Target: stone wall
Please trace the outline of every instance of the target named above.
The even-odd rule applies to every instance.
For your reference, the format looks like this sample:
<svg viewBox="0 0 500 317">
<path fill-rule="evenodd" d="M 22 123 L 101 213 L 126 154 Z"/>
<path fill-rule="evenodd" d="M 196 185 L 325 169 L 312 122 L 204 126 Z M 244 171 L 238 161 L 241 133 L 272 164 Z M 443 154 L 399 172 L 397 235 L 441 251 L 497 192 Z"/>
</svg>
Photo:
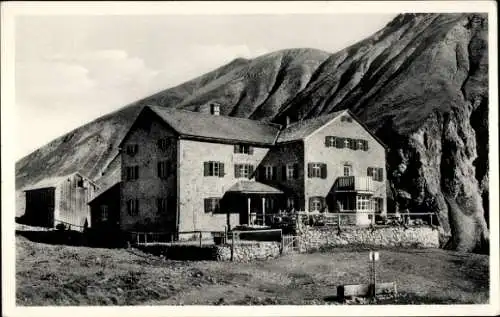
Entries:
<svg viewBox="0 0 500 317">
<path fill-rule="evenodd" d="M 300 248 L 301 252 L 317 250 L 322 247 L 328 247 L 352 245 L 379 246 L 396 247 L 394 246 L 405 247 L 412 247 L 435 248 L 439 248 L 439 230 L 424 226 L 420 227 L 414 227 L 406 229 L 402 227 L 397 227 L 377 228 L 373 229 L 367 228 L 343 228 L 339 234 L 337 228 L 332 227 L 326 228 L 306 228 L 301 235 L 300 244 Z"/>
<path fill-rule="evenodd" d="M 231 260 L 231 244 L 219 245 L 205 245 L 201 246 L 191 245 L 172 245 L 174 246 L 155 244 L 157 245 L 138 246 L 142 251 L 150 253 L 170 259 L 177 260 L 204 260 L 227 261 Z M 261 242 L 245 241 L 235 245 L 234 249 L 233 260 L 236 262 L 248 262 L 254 260 L 263 260 L 271 258 L 275 258 L 280 256 L 280 242 Z"/>
<path fill-rule="evenodd" d="M 249 242 L 251 243 L 239 244 L 235 245 L 234 249 L 233 260 L 237 262 L 247 262 L 253 260 L 263 260 L 271 258 L 275 258 L 280 256 L 280 243 L 276 242 Z M 216 257 L 217 261 L 227 261 L 231 260 L 231 245 L 224 245 L 222 246 L 217 246 Z"/>
</svg>

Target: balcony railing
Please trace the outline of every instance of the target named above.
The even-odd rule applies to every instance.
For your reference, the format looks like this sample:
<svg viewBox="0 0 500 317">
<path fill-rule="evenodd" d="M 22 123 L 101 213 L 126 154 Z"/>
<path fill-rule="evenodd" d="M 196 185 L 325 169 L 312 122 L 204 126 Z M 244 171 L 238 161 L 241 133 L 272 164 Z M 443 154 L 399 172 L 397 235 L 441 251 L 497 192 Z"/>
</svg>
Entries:
<svg viewBox="0 0 500 317">
<path fill-rule="evenodd" d="M 343 176 L 338 178 L 335 185 L 335 189 L 339 191 L 362 191 L 373 192 L 374 190 L 373 180 L 372 177 L 362 176 Z"/>
</svg>

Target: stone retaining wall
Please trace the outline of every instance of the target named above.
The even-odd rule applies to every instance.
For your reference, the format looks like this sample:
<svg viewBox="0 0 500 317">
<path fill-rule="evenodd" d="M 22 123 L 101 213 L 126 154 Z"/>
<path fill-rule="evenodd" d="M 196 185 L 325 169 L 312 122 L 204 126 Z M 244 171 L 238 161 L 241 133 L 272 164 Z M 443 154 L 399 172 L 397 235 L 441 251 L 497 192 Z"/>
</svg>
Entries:
<svg viewBox="0 0 500 317">
<path fill-rule="evenodd" d="M 372 230 L 371 228 L 348 228 L 342 229 L 339 236 L 337 229 L 332 227 L 326 228 L 306 228 L 300 237 L 300 248 L 301 252 L 310 251 L 329 246 L 365 245 L 368 246 L 408 247 L 439 248 L 439 230 L 423 226 L 421 227 L 413 227 L 406 229 L 402 227 L 376 228 Z"/>
<path fill-rule="evenodd" d="M 280 256 L 280 243 L 276 242 L 253 242 L 255 243 L 237 244 L 234 247 L 233 260 L 239 262 L 247 262 L 253 260 L 263 260 L 271 258 L 275 258 Z M 229 261 L 231 258 L 231 245 L 224 245 L 220 246 L 216 246 L 217 250 L 216 259 L 219 261 Z"/>
</svg>

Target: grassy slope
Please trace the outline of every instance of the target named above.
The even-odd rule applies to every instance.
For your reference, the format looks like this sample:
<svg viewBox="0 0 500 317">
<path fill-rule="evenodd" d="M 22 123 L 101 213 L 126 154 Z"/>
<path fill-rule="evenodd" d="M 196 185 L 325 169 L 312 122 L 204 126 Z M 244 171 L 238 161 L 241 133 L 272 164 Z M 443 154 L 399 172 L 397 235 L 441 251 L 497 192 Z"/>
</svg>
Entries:
<svg viewBox="0 0 500 317">
<path fill-rule="evenodd" d="M 195 262 L 170 261 L 144 254 L 136 250 L 119 249 L 115 250 L 40 244 L 29 241 L 21 237 L 16 237 L 17 305 L 99 305 L 226 304 L 326 304 L 329 297 L 335 295 L 337 284 L 367 283 L 367 254 L 356 250 L 338 249 L 322 253 L 289 255 L 276 259 L 251 263 Z M 488 255 L 464 254 L 441 250 L 390 249 L 381 251 L 381 260 L 378 272 L 380 281 L 396 281 L 401 295 L 399 303 L 486 303 L 488 299 Z"/>
</svg>

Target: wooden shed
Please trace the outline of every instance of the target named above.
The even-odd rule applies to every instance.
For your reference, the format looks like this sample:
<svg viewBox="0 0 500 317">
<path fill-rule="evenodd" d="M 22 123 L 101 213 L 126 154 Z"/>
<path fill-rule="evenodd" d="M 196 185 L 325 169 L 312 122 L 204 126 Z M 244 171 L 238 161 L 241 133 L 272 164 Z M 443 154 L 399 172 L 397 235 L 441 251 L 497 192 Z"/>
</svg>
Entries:
<svg viewBox="0 0 500 317">
<path fill-rule="evenodd" d="M 24 189 L 26 201 L 25 213 L 23 217 L 23 222 L 30 225 L 54 228 L 61 223 L 71 230 L 76 230 L 81 231 L 86 227 L 90 226 L 91 221 L 90 216 L 90 210 L 88 203 L 93 197 L 98 187 L 93 181 L 77 172 L 76 173 L 45 179 Z"/>
<path fill-rule="evenodd" d="M 91 226 L 93 229 L 106 231 L 119 229 L 120 211 L 120 188 L 121 182 L 119 182 L 97 193 L 93 199 L 89 202 L 91 215 Z"/>
</svg>

